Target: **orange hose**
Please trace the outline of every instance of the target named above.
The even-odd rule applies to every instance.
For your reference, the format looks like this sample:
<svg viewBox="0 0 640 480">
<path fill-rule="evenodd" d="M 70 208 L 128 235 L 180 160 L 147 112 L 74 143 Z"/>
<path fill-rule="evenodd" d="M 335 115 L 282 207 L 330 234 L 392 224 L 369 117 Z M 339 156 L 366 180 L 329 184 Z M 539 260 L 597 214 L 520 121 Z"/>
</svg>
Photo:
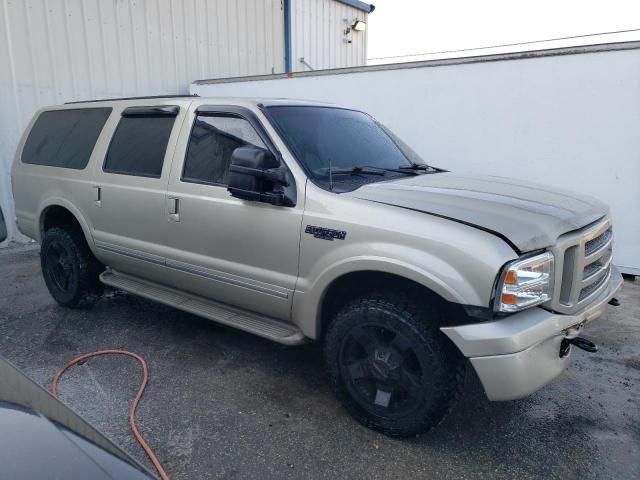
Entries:
<svg viewBox="0 0 640 480">
<path fill-rule="evenodd" d="M 65 371 L 78 363 L 93 357 L 103 355 L 125 355 L 136 359 L 142 367 L 143 371 L 143 380 L 136 396 L 131 405 L 129 412 L 129 424 L 135 438 L 142 447 L 160 476 L 162 480 L 170 480 L 153 451 L 138 430 L 135 418 L 136 409 L 146 387 L 148 380 L 148 369 L 145 360 L 140 356 L 134 353 L 123 350 L 112 349 L 88 353 L 75 358 L 65 365 L 62 369 L 57 372 L 52 381 L 51 392 L 56 399 L 59 380 Z"/>
</svg>

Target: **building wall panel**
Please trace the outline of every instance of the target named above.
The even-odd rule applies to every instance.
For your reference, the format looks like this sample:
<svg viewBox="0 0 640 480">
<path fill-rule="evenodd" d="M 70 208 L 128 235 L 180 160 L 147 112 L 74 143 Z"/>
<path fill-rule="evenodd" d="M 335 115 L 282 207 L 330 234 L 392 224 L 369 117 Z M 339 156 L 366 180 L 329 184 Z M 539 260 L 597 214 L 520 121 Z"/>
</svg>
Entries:
<svg viewBox="0 0 640 480">
<path fill-rule="evenodd" d="M 368 14 L 360 10 L 333 0 L 291 0 L 292 46 L 292 68 L 294 72 L 309 70 L 300 60 L 301 56 L 315 70 L 323 69 L 362 66 L 366 64 L 366 49 L 367 31 L 361 32 L 355 32 L 345 35 L 345 29 L 356 19 L 367 21 Z M 345 41 L 350 39 L 351 43 Z"/>
<path fill-rule="evenodd" d="M 194 79 L 280 73 L 284 71 L 284 21 L 281 0 L 0 0 L 0 101 L 3 106 L 0 116 L 0 204 L 7 220 L 10 236 L 16 236 L 10 184 L 11 164 L 19 137 L 35 111 L 42 106 L 83 99 L 131 96 L 187 93 L 189 85 Z"/>
</svg>

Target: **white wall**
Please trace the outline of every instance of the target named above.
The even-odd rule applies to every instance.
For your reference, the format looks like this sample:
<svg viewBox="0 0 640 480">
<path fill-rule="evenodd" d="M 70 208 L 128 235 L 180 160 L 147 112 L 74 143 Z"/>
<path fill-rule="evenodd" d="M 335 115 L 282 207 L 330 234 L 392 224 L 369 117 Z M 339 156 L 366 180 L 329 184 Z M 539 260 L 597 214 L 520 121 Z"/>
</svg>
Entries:
<svg viewBox="0 0 640 480">
<path fill-rule="evenodd" d="M 264 74 L 284 71 L 284 18 L 280 0 L 0 0 L 0 150 L 0 202 L 11 237 L 16 238 L 12 197 L 10 189 L 10 169 L 18 139 L 34 112 L 40 107 L 74 100 L 143 95 L 187 93 L 192 79 Z"/>
<path fill-rule="evenodd" d="M 300 60 L 301 56 L 315 70 L 323 69 L 362 66 L 367 64 L 367 31 L 352 31 L 345 36 L 345 29 L 357 19 L 367 22 L 368 14 L 363 11 L 334 0 L 291 0 L 291 34 L 292 68 L 293 72 L 310 70 Z"/>
<path fill-rule="evenodd" d="M 249 96 L 302 98 L 335 102 L 368 111 L 395 131 L 419 152 L 427 162 L 458 172 L 476 172 L 521 178 L 591 194 L 610 204 L 613 213 L 616 237 L 615 262 L 627 272 L 640 274 L 640 43 L 575 48 L 544 52 L 387 66 L 379 66 L 295 75 L 291 78 L 261 79 L 215 83 L 200 82 L 193 85 L 191 91 L 202 96 Z"/>
</svg>

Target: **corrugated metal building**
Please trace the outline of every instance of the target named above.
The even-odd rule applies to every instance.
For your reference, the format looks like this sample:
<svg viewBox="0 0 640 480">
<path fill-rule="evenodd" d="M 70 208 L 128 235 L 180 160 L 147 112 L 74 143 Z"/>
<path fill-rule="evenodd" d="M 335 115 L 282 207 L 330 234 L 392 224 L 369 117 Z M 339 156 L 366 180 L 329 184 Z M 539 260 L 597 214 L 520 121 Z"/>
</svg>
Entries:
<svg viewBox="0 0 640 480">
<path fill-rule="evenodd" d="M 200 78 L 219 78 L 270 74 L 321 68 L 358 66 L 366 63 L 366 30 L 358 31 L 350 28 L 356 20 L 366 21 L 374 6 L 356 0 L 0 0 L 0 132 L 0 207 L 4 213 L 10 238 L 16 238 L 12 197 L 10 189 L 10 169 L 18 139 L 34 112 L 41 106 L 82 99 L 146 95 L 187 93 L 191 82 Z"/>
</svg>

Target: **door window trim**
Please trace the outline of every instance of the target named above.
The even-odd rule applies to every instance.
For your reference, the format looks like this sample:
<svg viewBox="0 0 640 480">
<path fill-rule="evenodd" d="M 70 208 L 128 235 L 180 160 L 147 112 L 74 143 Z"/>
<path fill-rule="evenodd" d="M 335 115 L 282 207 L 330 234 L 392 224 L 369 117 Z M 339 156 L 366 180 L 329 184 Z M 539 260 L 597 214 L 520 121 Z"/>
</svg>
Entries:
<svg viewBox="0 0 640 480">
<path fill-rule="evenodd" d="M 188 183 L 227 188 L 228 185 L 224 183 L 185 178 L 184 174 L 191 143 L 191 139 L 196 123 L 198 116 L 238 118 L 245 120 L 255 131 L 266 147 L 279 161 L 281 165 L 286 166 L 282 156 L 269 135 L 263 125 L 253 111 L 246 107 L 225 105 L 199 105 L 194 112 L 194 118 L 189 133 L 188 141 L 180 176 L 180 181 L 184 183 Z"/>
</svg>

